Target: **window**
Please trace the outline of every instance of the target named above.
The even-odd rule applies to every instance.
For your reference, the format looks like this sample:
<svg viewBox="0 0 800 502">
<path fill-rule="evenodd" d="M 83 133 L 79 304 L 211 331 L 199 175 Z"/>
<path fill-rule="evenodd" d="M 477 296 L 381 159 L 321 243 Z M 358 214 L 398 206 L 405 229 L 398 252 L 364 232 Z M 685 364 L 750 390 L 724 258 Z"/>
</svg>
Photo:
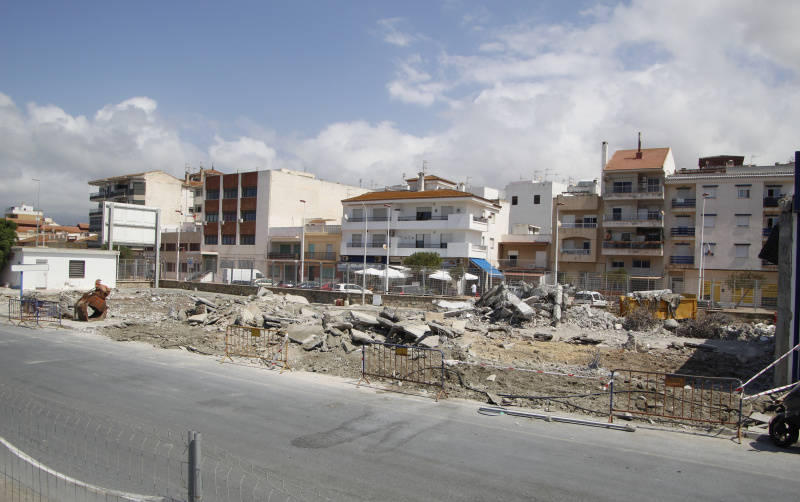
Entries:
<svg viewBox="0 0 800 502">
<path fill-rule="evenodd" d="M 241 215 L 244 222 L 245 221 L 255 221 L 256 219 L 256 211 L 242 211 Z"/>
<path fill-rule="evenodd" d="M 214 212 L 216 213 L 206 213 L 206 222 L 212 223 L 213 222 L 218 222 L 219 220 L 219 213 Z"/>
<path fill-rule="evenodd" d="M 220 268 L 235 268 L 235 261 L 233 260 L 221 260 L 220 263 Z"/>
<path fill-rule="evenodd" d="M 646 260 L 634 259 L 633 262 L 633 268 L 648 269 L 650 268 L 650 260 Z"/>
<path fill-rule="evenodd" d="M 741 199 L 749 199 L 750 197 L 750 191 L 751 185 L 747 184 L 749 185 L 736 185 L 737 193 L 737 197 Z"/>
<path fill-rule="evenodd" d="M 175 262 L 167 262 L 165 263 L 166 267 L 166 271 L 169 272 L 174 272 L 175 270 Z"/>
<path fill-rule="evenodd" d="M 612 221 L 620 221 L 622 218 L 622 208 L 612 208 Z"/>
<path fill-rule="evenodd" d="M 736 223 L 737 227 L 749 227 L 750 218 L 751 214 L 737 214 L 735 215 L 736 219 Z"/>
<path fill-rule="evenodd" d="M 512 196 L 512 205 L 517 205 L 518 203 L 518 196 L 514 195 L 516 196 Z"/>
<path fill-rule="evenodd" d="M 69 278 L 85 278 L 85 260 L 70 260 L 68 266 L 68 272 Z"/>
<path fill-rule="evenodd" d="M 707 198 L 712 198 L 710 199 L 716 198 L 717 190 L 718 185 L 703 185 L 702 187 L 703 193 L 707 194 Z"/>
<path fill-rule="evenodd" d="M 351 216 L 350 220 L 355 222 L 364 221 L 364 212 L 363 208 L 355 208 L 351 210 Z"/>
<path fill-rule="evenodd" d="M 174 243 L 165 243 L 165 251 L 175 251 L 176 249 L 176 244 Z"/>
<path fill-rule="evenodd" d="M 352 247 L 357 247 L 363 245 L 362 236 L 362 234 L 353 234 L 351 239 Z"/>
<path fill-rule="evenodd" d="M 583 221 L 584 225 L 596 225 L 597 223 L 597 216 L 595 215 L 586 215 L 583 217 Z"/>
<path fill-rule="evenodd" d="M 223 221 L 226 222 L 235 222 L 237 218 L 237 213 L 234 211 L 225 211 L 227 212 L 223 212 Z"/>
<path fill-rule="evenodd" d="M 195 213 L 200 214 L 202 213 L 202 205 L 196 205 L 194 211 Z"/>
<path fill-rule="evenodd" d="M 256 197 L 257 195 L 257 187 L 253 186 L 255 187 L 243 187 L 242 190 L 242 196 L 243 198 L 248 197 Z"/>
<path fill-rule="evenodd" d="M 188 265 L 186 262 L 182 262 L 181 265 L 181 272 L 185 272 L 184 273 L 188 271 Z"/>
<path fill-rule="evenodd" d="M 702 252 L 704 256 L 714 256 L 715 249 L 716 243 L 710 242 L 706 242 L 702 244 Z"/>
<path fill-rule="evenodd" d="M 647 191 L 651 193 L 659 192 L 661 191 L 660 182 L 659 178 L 648 178 L 647 181 Z"/>
<path fill-rule="evenodd" d="M 627 241 L 625 242 L 631 241 L 632 237 L 632 234 L 629 232 L 624 232 L 620 234 L 621 236 L 621 241 Z"/>
<path fill-rule="evenodd" d="M 206 235 L 204 239 L 205 244 L 208 245 L 217 245 L 218 243 L 218 236 L 216 235 Z"/>
<path fill-rule="evenodd" d="M 245 234 L 240 236 L 240 245 L 254 245 L 255 243 L 255 235 L 253 234 Z"/>
<path fill-rule="evenodd" d="M 223 235 L 222 238 L 222 244 L 225 245 L 235 245 L 236 243 L 236 237 L 235 233 L 230 235 Z"/>
<path fill-rule="evenodd" d="M 382 247 L 386 242 L 386 235 L 382 233 L 378 234 L 374 234 L 372 238 L 371 247 Z"/>
<path fill-rule="evenodd" d="M 613 193 L 632 193 L 632 181 L 615 181 L 613 184 Z"/>
<path fill-rule="evenodd" d="M 417 221 L 422 221 L 431 220 L 432 214 L 431 207 L 416 207 L 416 217 Z"/>
<path fill-rule="evenodd" d="M 534 204 L 538 205 L 539 203 L 540 205 L 540 195 L 534 195 Z"/>
<path fill-rule="evenodd" d="M 238 189 L 236 188 L 225 188 L 223 194 L 223 198 L 226 199 L 233 199 L 237 198 L 238 194 Z"/>
<path fill-rule="evenodd" d="M 707 228 L 713 228 L 715 225 L 715 220 L 716 214 L 705 214 L 704 217 L 704 227 Z"/>
<path fill-rule="evenodd" d="M 585 240 L 582 244 L 582 248 L 585 250 L 590 250 L 591 248 L 591 241 Z"/>
<path fill-rule="evenodd" d="M 218 200 L 219 198 L 219 193 L 220 195 L 219 189 L 207 189 L 206 192 L 206 200 Z"/>
<path fill-rule="evenodd" d="M 735 258 L 749 258 L 749 250 L 750 244 L 735 244 Z"/>
<path fill-rule="evenodd" d="M 611 264 L 611 268 L 614 269 L 620 269 L 625 267 L 625 265 L 624 261 L 612 261 Z"/>
<path fill-rule="evenodd" d="M 189 250 L 192 251 L 200 251 L 200 243 L 190 243 L 189 246 Z"/>
</svg>

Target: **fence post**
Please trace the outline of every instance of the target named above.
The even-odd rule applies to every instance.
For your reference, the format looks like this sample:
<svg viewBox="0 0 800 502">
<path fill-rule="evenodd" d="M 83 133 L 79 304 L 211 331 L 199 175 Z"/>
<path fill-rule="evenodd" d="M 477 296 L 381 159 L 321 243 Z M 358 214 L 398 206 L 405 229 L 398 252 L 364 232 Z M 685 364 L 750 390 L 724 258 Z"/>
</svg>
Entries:
<svg viewBox="0 0 800 502">
<path fill-rule="evenodd" d="M 201 434 L 195 431 L 188 431 L 188 470 L 187 474 L 188 486 L 188 502 L 196 502 L 202 500 L 202 488 L 200 467 L 201 465 Z"/>
</svg>

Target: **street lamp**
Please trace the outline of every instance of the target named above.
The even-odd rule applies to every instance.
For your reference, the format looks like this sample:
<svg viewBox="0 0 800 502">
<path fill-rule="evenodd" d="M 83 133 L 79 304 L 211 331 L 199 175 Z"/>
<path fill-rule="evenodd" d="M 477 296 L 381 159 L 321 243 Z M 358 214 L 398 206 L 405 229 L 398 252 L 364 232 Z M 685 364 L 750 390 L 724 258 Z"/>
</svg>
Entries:
<svg viewBox="0 0 800 502">
<path fill-rule="evenodd" d="M 562 202 L 556 202 L 556 207 L 555 230 L 555 241 L 554 264 L 554 285 L 558 286 L 558 254 L 559 250 L 558 231 L 560 223 L 559 220 L 559 207 L 566 204 Z"/>
<path fill-rule="evenodd" d="M 183 214 L 182 210 L 176 210 L 175 212 L 179 214 L 180 216 L 178 227 L 177 237 L 176 254 L 176 280 L 180 282 L 180 238 L 181 228 L 183 221 Z"/>
<path fill-rule="evenodd" d="M 701 195 L 703 199 L 701 215 L 701 232 L 700 253 L 698 277 L 698 301 L 703 300 L 704 290 L 704 272 L 703 268 L 704 262 L 704 232 L 705 210 L 706 201 L 709 196 L 708 192 Z"/>
<path fill-rule="evenodd" d="M 386 209 L 387 219 L 387 228 L 386 251 L 385 276 L 385 293 L 388 294 L 389 288 L 389 270 L 390 248 L 390 233 L 391 211 L 391 204 L 383 204 Z"/>
<path fill-rule="evenodd" d="M 39 224 L 40 218 L 40 213 L 39 215 L 40 210 L 39 205 L 40 207 L 40 184 L 41 184 L 39 179 L 31 179 L 37 182 L 37 201 L 35 210 L 36 212 L 36 221 L 37 225 L 35 241 L 35 247 L 38 247 L 39 243 L 39 238 L 40 228 Z"/>
<path fill-rule="evenodd" d="M 301 246 L 300 277 L 300 283 L 302 284 L 304 281 L 304 256 L 305 248 L 304 244 L 305 230 L 305 220 L 306 200 L 299 200 L 303 205 L 303 209 L 301 225 L 302 225 L 301 238 Z"/>
<path fill-rule="evenodd" d="M 368 230 L 368 220 L 367 215 L 366 206 L 364 202 L 362 202 L 362 207 L 364 222 L 365 223 L 364 230 L 364 239 L 363 256 L 362 279 L 362 305 L 366 304 L 365 303 L 366 281 L 366 261 Z"/>
</svg>

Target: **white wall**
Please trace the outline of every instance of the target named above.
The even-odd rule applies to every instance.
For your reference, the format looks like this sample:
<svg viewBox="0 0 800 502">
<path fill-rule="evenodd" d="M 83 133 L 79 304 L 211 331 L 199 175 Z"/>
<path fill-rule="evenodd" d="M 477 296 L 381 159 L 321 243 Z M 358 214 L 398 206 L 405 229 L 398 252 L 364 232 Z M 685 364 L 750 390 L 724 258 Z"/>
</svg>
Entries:
<svg viewBox="0 0 800 502">
<path fill-rule="evenodd" d="M 13 287 L 19 287 L 19 273 L 10 271 L 11 264 L 35 264 L 44 261 L 49 265 L 49 270 L 45 272 L 25 272 L 24 277 L 23 291 L 32 291 L 36 289 L 61 290 L 68 290 L 72 289 L 85 290 L 93 289 L 96 278 L 100 280 L 106 285 L 112 288 L 116 287 L 117 258 L 119 253 L 115 251 L 53 248 L 14 248 L 14 255 L 0 277 L 0 282 L 9 284 Z M 69 278 L 69 264 L 70 260 L 83 260 L 85 264 L 85 273 L 83 278 Z"/>
<path fill-rule="evenodd" d="M 157 172 L 145 174 L 146 191 L 145 196 L 145 205 L 161 208 L 162 227 L 174 228 L 188 217 L 188 208 L 193 199 L 189 195 L 187 190 L 183 186 L 183 181 L 165 173 Z M 177 213 L 178 210 L 183 211 L 184 217 Z"/>
<path fill-rule="evenodd" d="M 530 224 L 540 227 L 540 234 L 550 234 L 552 230 L 552 201 L 554 196 L 566 190 L 566 185 L 549 181 L 536 181 L 527 180 L 509 183 L 505 189 L 505 195 L 510 204 L 509 226 L 503 233 L 511 233 L 511 228 L 516 224 Z M 534 204 L 535 195 L 539 195 L 539 204 Z M 517 204 L 512 206 L 513 196 L 517 196 Z"/>
</svg>

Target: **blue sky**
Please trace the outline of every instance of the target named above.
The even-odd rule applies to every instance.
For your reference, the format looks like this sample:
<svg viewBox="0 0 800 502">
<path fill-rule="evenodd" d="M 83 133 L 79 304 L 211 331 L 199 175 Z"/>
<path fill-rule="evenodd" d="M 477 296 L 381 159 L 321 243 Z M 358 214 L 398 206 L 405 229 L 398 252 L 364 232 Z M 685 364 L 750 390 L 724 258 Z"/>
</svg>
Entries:
<svg viewBox="0 0 800 502">
<path fill-rule="evenodd" d="M 791 20 L 800 16 L 796 2 L 773 2 L 770 9 L 753 8 L 752 2 L 733 0 L 632 2 L 478 2 L 452 0 L 408 2 L 6 2 L 0 19 L 0 169 L 9 181 L 0 190 L 0 201 L 10 206 L 34 191 L 31 176 L 55 181 L 43 190 L 43 208 L 66 222 L 86 220 L 89 207 L 87 180 L 127 172 L 161 168 L 179 176 L 185 165 L 213 164 L 226 171 L 284 167 L 309 170 L 326 179 L 382 185 L 398 183 L 401 172 L 414 172 L 424 159 L 439 175 L 497 186 L 550 169 L 564 180 L 597 177 L 600 141 L 609 141 L 611 149 L 635 147 L 636 132 L 643 131 L 646 146 L 672 146 L 679 168 L 696 165 L 697 156 L 732 153 L 763 164 L 787 160 L 796 147 L 797 128 L 785 119 L 800 106 L 797 74 L 800 55 Z"/>
</svg>

